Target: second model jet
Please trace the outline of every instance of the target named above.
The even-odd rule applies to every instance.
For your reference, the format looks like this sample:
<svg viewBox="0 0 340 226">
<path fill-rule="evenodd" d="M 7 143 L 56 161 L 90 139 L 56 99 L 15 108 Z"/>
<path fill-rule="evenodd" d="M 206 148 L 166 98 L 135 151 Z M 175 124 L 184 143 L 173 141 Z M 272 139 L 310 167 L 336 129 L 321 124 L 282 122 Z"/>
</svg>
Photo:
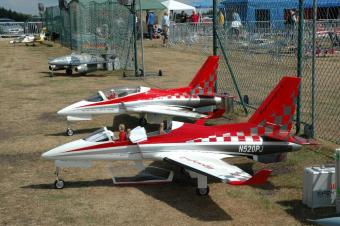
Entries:
<svg viewBox="0 0 340 226">
<path fill-rule="evenodd" d="M 197 119 L 209 117 L 217 117 L 224 113 L 223 98 L 215 95 L 215 84 L 217 76 L 216 73 L 219 58 L 216 56 L 210 56 L 187 87 L 168 89 L 160 89 L 145 87 L 117 87 L 104 91 L 98 91 L 96 95 L 85 100 L 80 101 L 64 108 L 57 113 L 66 116 L 68 121 L 92 120 L 92 115 L 107 114 L 138 113 L 141 115 L 140 124 L 145 124 L 147 115 L 149 121 L 157 122 L 162 120 L 159 115 L 178 116 Z M 73 129 L 67 128 L 66 135 L 73 135 Z"/>
</svg>

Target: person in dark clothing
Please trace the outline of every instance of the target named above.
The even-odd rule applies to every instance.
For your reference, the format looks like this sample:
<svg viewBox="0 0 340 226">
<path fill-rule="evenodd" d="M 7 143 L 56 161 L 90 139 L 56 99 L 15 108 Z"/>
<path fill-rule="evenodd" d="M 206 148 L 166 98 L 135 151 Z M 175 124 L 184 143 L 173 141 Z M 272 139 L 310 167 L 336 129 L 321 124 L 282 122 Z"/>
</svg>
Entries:
<svg viewBox="0 0 340 226">
<path fill-rule="evenodd" d="M 148 37 L 151 41 L 152 39 L 155 21 L 155 15 L 151 10 L 149 13 L 148 11 L 147 18 L 147 23 L 148 33 Z"/>
<path fill-rule="evenodd" d="M 183 11 L 182 10 L 180 17 L 180 22 L 182 23 L 186 23 L 187 21 L 187 14 Z"/>
</svg>

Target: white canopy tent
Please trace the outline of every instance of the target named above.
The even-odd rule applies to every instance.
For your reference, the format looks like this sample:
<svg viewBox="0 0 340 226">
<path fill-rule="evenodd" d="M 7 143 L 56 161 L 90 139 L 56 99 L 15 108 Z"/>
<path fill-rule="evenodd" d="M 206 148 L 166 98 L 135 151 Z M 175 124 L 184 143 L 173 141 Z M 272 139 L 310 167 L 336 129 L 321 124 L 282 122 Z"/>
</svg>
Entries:
<svg viewBox="0 0 340 226">
<path fill-rule="evenodd" d="M 169 0 L 161 2 L 167 9 L 169 15 L 170 15 L 170 11 L 191 11 L 189 12 L 195 11 L 196 13 L 196 8 L 190 5 L 185 4 L 174 0 Z"/>
</svg>

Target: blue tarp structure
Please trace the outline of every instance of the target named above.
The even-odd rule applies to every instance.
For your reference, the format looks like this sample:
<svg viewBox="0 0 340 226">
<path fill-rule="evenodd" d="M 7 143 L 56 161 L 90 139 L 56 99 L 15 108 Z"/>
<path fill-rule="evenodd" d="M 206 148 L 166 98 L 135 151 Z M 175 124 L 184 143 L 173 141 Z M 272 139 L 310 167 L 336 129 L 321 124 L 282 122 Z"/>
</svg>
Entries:
<svg viewBox="0 0 340 226">
<path fill-rule="evenodd" d="M 189 0 L 185 1 L 186 3 L 191 5 L 198 9 L 209 9 L 213 8 L 213 0 L 190 0 L 188 1 Z M 222 8 L 224 7 L 221 3 L 220 5 L 219 3 L 218 8 Z"/>
<path fill-rule="evenodd" d="M 340 0 L 317 0 L 317 4 L 319 8 L 322 7 L 340 7 Z M 313 4 L 313 0 L 305 0 L 304 3 L 305 8 L 312 8 Z"/>
<path fill-rule="evenodd" d="M 236 11 L 240 16 L 242 21 L 250 22 L 267 21 L 271 23 L 271 27 L 275 29 L 279 29 L 284 27 L 285 13 L 290 9 L 297 9 L 299 0 L 225 0 L 220 3 L 225 7 L 226 17 L 227 20 L 231 20 L 231 15 Z M 340 0 L 318 0 L 317 2 L 319 8 L 340 7 Z M 312 8 L 313 0 L 305 0 L 304 3 L 305 10 L 309 8 Z"/>
</svg>

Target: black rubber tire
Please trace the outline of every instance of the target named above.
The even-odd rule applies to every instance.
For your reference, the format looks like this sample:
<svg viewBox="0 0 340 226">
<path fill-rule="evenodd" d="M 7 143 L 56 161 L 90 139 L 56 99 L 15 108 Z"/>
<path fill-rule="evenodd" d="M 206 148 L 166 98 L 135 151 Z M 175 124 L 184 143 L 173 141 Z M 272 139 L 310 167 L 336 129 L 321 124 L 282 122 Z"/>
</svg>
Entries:
<svg viewBox="0 0 340 226">
<path fill-rule="evenodd" d="M 207 196 L 208 195 L 210 190 L 208 185 L 207 188 L 203 189 L 205 188 L 196 188 L 196 194 L 199 196 Z"/>
<path fill-rule="evenodd" d="M 57 189 L 63 189 L 65 184 L 66 183 L 62 180 L 55 180 L 54 184 L 54 188 Z"/>
<path fill-rule="evenodd" d="M 71 76 L 73 72 L 71 68 L 67 68 L 66 70 L 66 74 L 70 76 Z"/>
<path fill-rule="evenodd" d="M 159 70 L 158 75 L 161 76 L 163 75 L 162 70 Z"/>
<path fill-rule="evenodd" d="M 74 131 L 72 129 L 68 128 L 67 127 L 66 134 L 68 136 L 73 136 L 74 135 Z"/>
</svg>

